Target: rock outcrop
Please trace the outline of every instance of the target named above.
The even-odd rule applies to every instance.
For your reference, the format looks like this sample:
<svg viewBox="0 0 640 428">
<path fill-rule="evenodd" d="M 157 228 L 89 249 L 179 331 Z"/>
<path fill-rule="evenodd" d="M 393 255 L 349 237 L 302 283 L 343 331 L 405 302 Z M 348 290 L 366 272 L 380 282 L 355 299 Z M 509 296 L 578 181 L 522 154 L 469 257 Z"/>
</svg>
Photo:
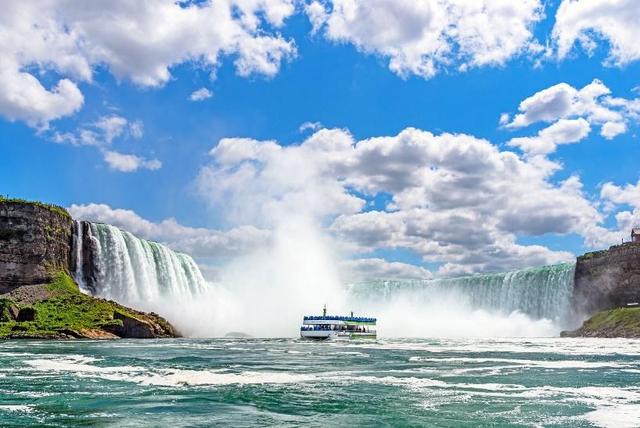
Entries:
<svg viewBox="0 0 640 428">
<path fill-rule="evenodd" d="M 107 330 L 120 337 L 137 338 L 174 337 L 178 335 L 170 324 L 154 313 L 146 314 L 135 314 L 116 311 L 114 314 L 114 320 L 120 320 L 122 325 L 116 324 Z"/>
<path fill-rule="evenodd" d="M 17 286 L 23 285 L 47 283 L 51 281 L 57 272 L 61 270 L 68 271 L 71 263 L 71 253 L 73 222 L 71 217 L 64 209 L 51 205 L 14 200 L 0 199 L 0 293 L 4 293 Z"/>
<path fill-rule="evenodd" d="M 81 292 L 69 273 L 76 272 L 75 260 L 82 260 L 82 265 L 79 269 L 88 283 L 89 290 L 93 290 L 96 273 L 92 263 L 94 248 L 88 233 L 83 233 L 91 226 L 86 222 L 74 222 L 66 209 L 57 206 L 0 197 L 0 338 L 61 339 L 85 338 L 90 339 L 179 337 L 172 325 L 157 314 L 140 312 L 111 301 L 94 297 Z M 90 254 L 75 258 L 74 249 L 85 248 Z M 82 236 L 83 246 L 74 248 L 74 236 Z"/>
<path fill-rule="evenodd" d="M 640 243 L 625 243 L 625 244 L 613 246 L 606 250 L 588 253 L 577 258 L 575 273 L 574 298 L 574 306 L 576 313 L 588 316 L 598 311 L 640 302 Z"/>
<path fill-rule="evenodd" d="M 561 332 L 561 337 L 592 337 L 615 338 L 619 337 L 626 338 L 640 338 L 640 307 L 621 307 L 613 309 L 601 311 L 597 313 L 583 323 L 581 327 L 574 331 L 565 331 Z"/>
</svg>

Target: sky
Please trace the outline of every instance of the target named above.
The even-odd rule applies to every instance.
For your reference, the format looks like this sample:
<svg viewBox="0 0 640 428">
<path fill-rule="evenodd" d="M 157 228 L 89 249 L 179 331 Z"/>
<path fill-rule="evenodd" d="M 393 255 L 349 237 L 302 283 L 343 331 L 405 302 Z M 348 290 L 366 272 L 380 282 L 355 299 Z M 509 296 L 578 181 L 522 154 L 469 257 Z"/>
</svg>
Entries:
<svg viewBox="0 0 640 428">
<path fill-rule="evenodd" d="M 74 2 L 58 0 L 7 3 L 0 21 L 0 193 L 67 206 L 75 218 L 108 222 L 193 255 L 210 278 L 218 265 L 268 243 L 277 229 L 299 218 L 319 228 L 341 255 L 341 268 L 347 281 L 380 278 L 424 278 L 499 271 L 570 261 L 578 254 L 620 243 L 640 221 L 639 146 L 638 142 L 640 47 L 640 4 L 633 0 L 415 0 L 258 0 Z"/>
</svg>

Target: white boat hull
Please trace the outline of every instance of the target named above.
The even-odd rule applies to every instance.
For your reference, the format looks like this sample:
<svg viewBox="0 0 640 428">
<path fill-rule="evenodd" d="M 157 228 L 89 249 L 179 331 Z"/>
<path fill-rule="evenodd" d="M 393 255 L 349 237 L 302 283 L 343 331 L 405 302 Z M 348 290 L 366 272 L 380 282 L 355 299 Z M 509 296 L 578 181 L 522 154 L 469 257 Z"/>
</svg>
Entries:
<svg viewBox="0 0 640 428">
<path fill-rule="evenodd" d="M 376 333 L 366 332 L 351 332 L 345 331 L 323 330 L 310 330 L 306 331 L 301 331 L 300 333 L 302 338 L 311 339 L 321 340 L 332 339 L 376 339 L 377 336 Z"/>
</svg>

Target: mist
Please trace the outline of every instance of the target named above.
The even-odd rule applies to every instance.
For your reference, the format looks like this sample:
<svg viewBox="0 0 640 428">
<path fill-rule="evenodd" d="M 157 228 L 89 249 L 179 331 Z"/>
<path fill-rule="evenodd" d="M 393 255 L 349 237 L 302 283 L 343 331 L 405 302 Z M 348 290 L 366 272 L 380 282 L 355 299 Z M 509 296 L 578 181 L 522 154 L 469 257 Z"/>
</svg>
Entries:
<svg viewBox="0 0 640 428">
<path fill-rule="evenodd" d="M 326 304 L 330 314 L 345 315 L 353 311 L 356 315 L 378 317 L 378 336 L 382 338 L 417 337 L 452 338 L 477 337 L 555 337 L 564 328 L 559 322 L 545 318 L 536 319 L 518 310 L 509 311 L 480 307 L 466 294 L 457 290 L 436 289 L 428 291 L 396 290 L 389 296 L 378 295 L 374 288 L 368 295 L 352 293 L 341 281 L 337 257 L 340 253 L 332 248 L 333 242 L 305 219 L 297 219 L 275 229 L 273 243 L 267 248 L 259 249 L 235 260 L 223 268 L 220 282 L 210 284 L 209 290 L 192 299 L 182 300 L 179 305 L 163 304 L 157 309 L 166 313 L 184 335 L 191 337 L 219 337 L 241 333 L 256 337 L 298 337 L 303 315 L 321 314 L 322 307 Z"/>
<path fill-rule="evenodd" d="M 208 291 L 190 301 L 183 301 L 186 312 L 173 320 L 185 335 L 200 337 L 221 336 L 230 333 L 243 333 L 258 337 L 296 337 L 304 314 L 321 313 L 324 304 L 334 313 L 344 313 L 348 307 L 346 303 L 346 290 L 341 284 L 338 272 L 337 252 L 332 250 L 330 241 L 308 219 L 297 217 L 288 219 L 274 229 L 272 242 L 265 248 L 260 248 L 234 260 L 222 268 L 219 282 L 211 283 Z"/>
</svg>

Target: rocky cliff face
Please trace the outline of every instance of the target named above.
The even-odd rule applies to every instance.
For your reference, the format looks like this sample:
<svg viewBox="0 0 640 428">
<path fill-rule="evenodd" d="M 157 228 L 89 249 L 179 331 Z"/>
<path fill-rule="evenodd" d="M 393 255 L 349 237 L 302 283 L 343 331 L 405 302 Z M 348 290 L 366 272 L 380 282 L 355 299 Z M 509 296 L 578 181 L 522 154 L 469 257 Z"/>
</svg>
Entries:
<svg viewBox="0 0 640 428">
<path fill-rule="evenodd" d="M 69 214 L 62 208 L 43 204 L 4 199 L 0 199 L 0 294 L 21 285 L 49 283 L 59 271 L 69 271 L 71 264 L 71 250 L 72 244 L 73 222 Z"/>
<path fill-rule="evenodd" d="M 622 245 L 612 246 L 608 250 L 589 253 L 579 257 L 576 264 L 574 294 L 574 307 L 579 314 L 590 315 L 597 311 L 618 306 L 625 306 L 629 303 L 640 302 L 640 243 L 627 243 Z"/>
<path fill-rule="evenodd" d="M 179 335 L 171 324 L 157 314 L 140 312 L 107 300 L 96 298 L 80 292 L 77 285 L 69 274 L 76 271 L 77 259 L 81 264 L 77 269 L 93 292 L 96 273 L 92 263 L 96 249 L 87 232 L 89 224 L 85 222 L 74 223 L 67 211 L 60 207 L 34 202 L 7 199 L 0 197 L 0 339 L 13 338 L 39 338 L 62 339 L 80 338 L 101 339 L 124 337 L 131 338 L 175 337 Z M 84 240 L 82 247 L 74 246 L 74 235 Z M 88 254 L 75 255 L 77 248 L 83 248 Z"/>
</svg>

